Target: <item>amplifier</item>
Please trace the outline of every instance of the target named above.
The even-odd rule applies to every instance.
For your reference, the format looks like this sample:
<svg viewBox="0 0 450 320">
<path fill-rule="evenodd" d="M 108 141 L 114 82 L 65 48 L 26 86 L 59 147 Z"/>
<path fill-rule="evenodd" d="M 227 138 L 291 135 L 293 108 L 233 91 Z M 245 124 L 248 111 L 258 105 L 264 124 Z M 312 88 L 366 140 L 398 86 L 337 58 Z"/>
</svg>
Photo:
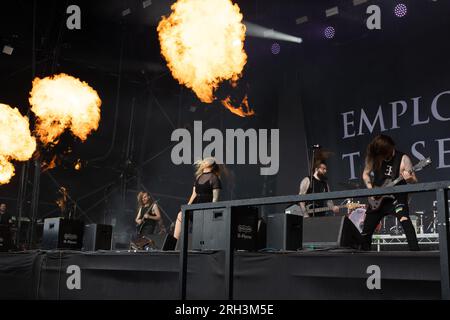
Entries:
<svg viewBox="0 0 450 320">
<path fill-rule="evenodd" d="M 299 215 L 289 214 L 285 214 L 272 214 L 267 216 L 267 247 L 271 249 L 286 250 L 290 250 L 294 251 L 302 248 L 303 226 L 303 217 Z"/>
<path fill-rule="evenodd" d="M 83 250 L 87 251 L 106 250 L 111 250 L 112 240 L 112 225 L 96 224 L 89 224 L 84 227 L 83 244 Z"/>
<path fill-rule="evenodd" d="M 0 225 L 0 252 L 6 252 L 12 249 L 12 243 L 11 230 L 10 226 L 6 225 Z"/>
<path fill-rule="evenodd" d="M 48 218 L 44 220 L 44 226 L 42 244 L 42 249 L 46 250 L 59 249 L 81 250 L 83 237 L 84 225 L 82 221 L 76 220 L 70 220 L 59 217 L 57 218 Z"/>
<path fill-rule="evenodd" d="M 204 210 L 194 211 L 192 238 L 192 250 L 224 250 L 227 246 L 226 234 L 225 233 L 226 228 L 225 224 L 227 211 L 224 209 L 213 209 L 209 210 Z M 257 235 L 258 223 L 258 207 L 239 207 L 233 209 L 231 225 L 231 235 L 234 249 L 239 250 L 256 251 L 258 248 L 258 239 Z"/>
</svg>

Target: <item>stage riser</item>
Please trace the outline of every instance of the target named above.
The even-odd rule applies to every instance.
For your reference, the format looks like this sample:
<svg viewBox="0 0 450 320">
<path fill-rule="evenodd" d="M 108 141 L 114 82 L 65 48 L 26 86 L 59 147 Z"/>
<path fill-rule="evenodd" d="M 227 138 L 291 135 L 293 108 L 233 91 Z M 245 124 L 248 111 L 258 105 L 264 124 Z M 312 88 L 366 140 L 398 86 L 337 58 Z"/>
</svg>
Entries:
<svg viewBox="0 0 450 320">
<path fill-rule="evenodd" d="M 265 300 L 284 299 L 440 299 L 439 264 L 439 257 L 437 253 L 348 253 L 344 252 L 280 253 L 248 253 L 240 252 L 235 255 L 235 264 L 234 293 L 235 299 L 260 299 Z M 142 253 L 126 253 L 102 252 L 92 253 L 51 251 L 10 254 L 0 254 L 0 282 L 5 289 L 0 290 L 0 299 L 164 299 L 170 300 L 178 298 L 178 254 L 162 252 Z M 188 299 L 224 299 L 224 252 L 191 253 L 189 257 L 187 292 Z M 369 265 L 378 265 L 381 271 L 381 290 L 369 290 L 365 284 L 369 276 L 366 272 Z M 74 275 L 67 273 L 69 266 L 79 266 L 81 275 L 80 289 L 68 289 L 67 280 Z"/>
</svg>

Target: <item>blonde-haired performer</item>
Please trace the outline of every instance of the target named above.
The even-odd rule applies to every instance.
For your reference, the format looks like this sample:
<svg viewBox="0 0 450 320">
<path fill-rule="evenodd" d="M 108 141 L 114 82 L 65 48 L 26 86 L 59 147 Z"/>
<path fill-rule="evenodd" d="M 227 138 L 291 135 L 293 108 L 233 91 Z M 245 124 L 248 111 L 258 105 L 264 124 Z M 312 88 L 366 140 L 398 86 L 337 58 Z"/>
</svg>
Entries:
<svg viewBox="0 0 450 320">
<path fill-rule="evenodd" d="M 137 225 L 137 233 L 144 236 L 153 235 L 156 226 L 161 219 L 160 211 L 158 205 L 153 200 L 151 196 L 146 192 L 139 192 L 137 196 L 138 209 L 137 215 L 135 221 Z"/>
<path fill-rule="evenodd" d="M 222 188 L 221 180 L 220 179 L 221 169 L 213 157 L 208 157 L 195 163 L 196 170 L 195 175 L 195 180 L 192 193 L 188 203 L 188 205 L 195 203 L 218 202 L 220 191 Z M 181 232 L 182 213 L 181 210 L 178 214 L 174 231 L 174 238 L 179 239 Z"/>
</svg>

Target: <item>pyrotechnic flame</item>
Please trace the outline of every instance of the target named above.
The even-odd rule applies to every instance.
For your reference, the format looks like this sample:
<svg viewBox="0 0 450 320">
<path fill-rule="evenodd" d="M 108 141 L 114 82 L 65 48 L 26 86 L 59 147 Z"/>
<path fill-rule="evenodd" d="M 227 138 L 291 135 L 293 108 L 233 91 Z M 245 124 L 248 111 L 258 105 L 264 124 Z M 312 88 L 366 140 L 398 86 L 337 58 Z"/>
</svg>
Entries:
<svg viewBox="0 0 450 320">
<path fill-rule="evenodd" d="M 81 161 L 82 160 L 78 159 L 75 164 L 74 167 L 76 171 L 77 169 L 77 171 L 81 169 L 82 163 L 81 165 Z"/>
<path fill-rule="evenodd" d="M 12 160 L 25 161 L 31 158 L 36 148 L 36 143 L 35 138 L 31 136 L 28 118 L 21 115 L 17 109 L 4 104 L 0 104 L 0 184 L 7 184 L 15 173 L 14 167 L 10 161 Z"/>
<path fill-rule="evenodd" d="M 37 118 L 36 128 L 35 130 L 38 137 L 45 145 L 58 142 L 58 137 L 63 133 L 66 128 L 71 130 L 72 133 L 83 141 L 85 141 L 90 133 L 98 128 L 100 119 L 100 111 L 101 101 L 96 91 L 85 82 L 63 73 L 41 79 L 35 77 L 29 100 L 32 107 L 31 109 L 35 114 Z"/>
<path fill-rule="evenodd" d="M 7 184 L 15 173 L 15 171 L 14 167 L 5 157 L 1 156 L 0 157 L 0 184 Z"/>
<path fill-rule="evenodd" d="M 228 97 L 224 100 L 222 100 L 222 104 L 231 112 L 241 117 L 245 117 L 254 115 L 255 114 L 254 110 L 250 109 L 249 105 L 248 104 L 248 100 L 247 95 L 246 95 L 238 108 L 231 105 L 231 99 L 232 98 Z"/>
<path fill-rule="evenodd" d="M 41 165 L 41 171 L 44 172 L 45 172 L 52 169 L 56 167 L 57 156 L 55 155 L 54 155 L 49 163 L 48 164 L 45 160 Z"/>
<path fill-rule="evenodd" d="M 233 83 L 238 80 L 247 60 L 247 56 L 244 50 L 245 26 L 242 22 L 243 17 L 237 4 L 233 4 L 230 0 L 179 0 L 171 6 L 172 12 L 169 17 L 163 17 L 158 26 L 159 39 L 161 47 L 161 53 L 165 58 L 174 78 L 181 84 L 185 85 L 193 90 L 202 102 L 210 103 L 215 99 L 214 91 L 222 81 L 229 80 Z"/>
</svg>

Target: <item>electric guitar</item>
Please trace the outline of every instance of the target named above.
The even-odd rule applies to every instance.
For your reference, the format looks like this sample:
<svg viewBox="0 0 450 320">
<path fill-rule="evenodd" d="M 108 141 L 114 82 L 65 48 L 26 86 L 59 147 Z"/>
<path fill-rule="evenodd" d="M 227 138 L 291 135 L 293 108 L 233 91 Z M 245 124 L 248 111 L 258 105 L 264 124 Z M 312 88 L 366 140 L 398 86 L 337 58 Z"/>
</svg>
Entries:
<svg viewBox="0 0 450 320">
<path fill-rule="evenodd" d="M 382 204 L 385 199 L 392 199 L 396 198 L 392 195 L 384 195 L 377 197 L 373 198 L 373 197 L 369 198 L 368 203 L 369 201 L 369 205 L 372 210 L 376 210 L 380 208 Z M 411 174 L 414 172 L 420 171 L 421 170 L 432 163 L 431 158 L 429 157 L 424 159 L 423 159 L 416 164 L 409 172 Z M 387 178 L 381 187 L 392 187 L 396 185 L 400 182 L 404 180 L 403 176 L 401 174 L 399 177 L 394 180 L 388 179 Z"/>
<path fill-rule="evenodd" d="M 139 233 L 140 235 L 144 227 L 148 222 L 148 221 L 152 219 L 144 219 L 145 214 L 149 214 L 152 215 L 153 204 L 145 211 L 147 212 L 143 213 L 141 212 L 140 216 L 143 221 L 139 224 L 136 225 L 138 235 Z M 142 209 L 143 208 L 139 209 L 142 210 Z"/>
<path fill-rule="evenodd" d="M 303 211 L 303 214 L 307 216 L 311 213 L 317 213 L 329 211 L 332 211 L 332 207 L 328 207 L 312 208 L 312 205 L 308 205 L 307 207 L 306 205 L 306 210 Z M 346 204 L 337 206 L 339 209 L 344 208 L 346 208 L 352 210 L 357 209 L 355 208 L 365 207 L 365 205 L 363 204 L 351 202 Z"/>
</svg>

